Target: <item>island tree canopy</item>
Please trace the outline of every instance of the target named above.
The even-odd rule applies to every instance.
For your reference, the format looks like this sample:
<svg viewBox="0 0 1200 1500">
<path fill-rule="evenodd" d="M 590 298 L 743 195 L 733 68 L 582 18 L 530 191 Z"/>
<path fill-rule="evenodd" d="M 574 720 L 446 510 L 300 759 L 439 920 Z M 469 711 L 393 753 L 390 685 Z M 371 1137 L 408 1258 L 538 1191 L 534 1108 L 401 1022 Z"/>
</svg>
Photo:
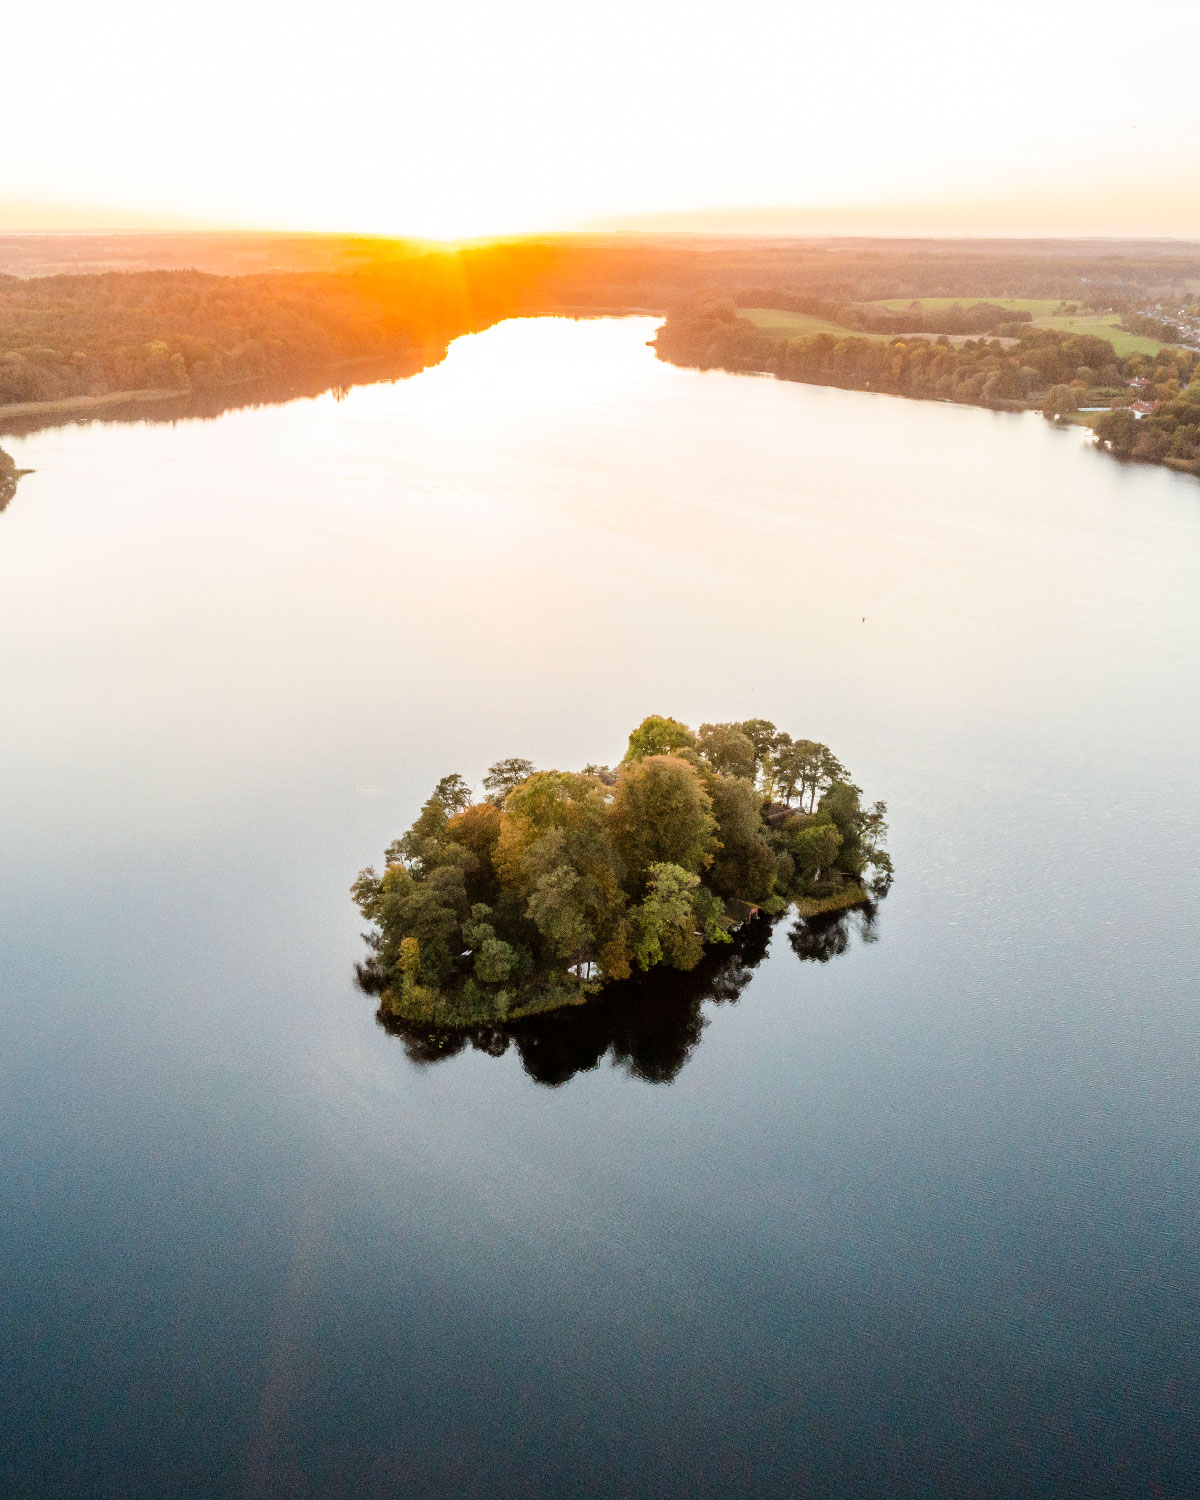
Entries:
<svg viewBox="0 0 1200 1500">
<path fill-rule="evenodd" d="M 854 905 L 887 888 L 892 868 L 883 848 L 885 806 L 863 807 L 860 791 L 826 745 L 792 738 L 764 720 L 703 725 L 697 734 L 675 719 L 651 716 L 631 734 L 626 758 L 614 772 L 590 765 L 584 773 L 536 769 L 516 756 L 496 763 L 482 780 L 487 797 L 477 803 L 461 775 L 443 777 L 410 830 L 387 849 L 384 871 L 364 870 L 353 885 L 354 900 L 374 926 L 368 970 L 385 1012 L 452 1025 L 509 1019 L 581 1001 L 605 984 L 660 965 L 688 971 L 700 961 L 706 944 L 721 944 L 753 905 L 773 914 L 795 902 L 810 911 Z"/>
</svg>

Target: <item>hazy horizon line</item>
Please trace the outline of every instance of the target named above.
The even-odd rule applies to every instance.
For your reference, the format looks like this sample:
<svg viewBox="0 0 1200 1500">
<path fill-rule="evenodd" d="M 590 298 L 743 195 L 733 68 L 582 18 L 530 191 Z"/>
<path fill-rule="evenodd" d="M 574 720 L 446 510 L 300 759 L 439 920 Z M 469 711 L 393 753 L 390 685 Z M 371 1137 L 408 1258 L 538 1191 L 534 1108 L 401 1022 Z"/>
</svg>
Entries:
<svg viewBox="0 0 1200 1500">
<path fill-rule="evenodd" d="M 451 247 L 540 239 L 661 238 L 713 239 L 772 239 L 811 242 L 868 241 L 923 243 L 1107 243 L 1200 245 L 1200 234 L 1122 231 L 927 231 L 910 231 L 873 229 L 810 230 L 780 227 L 738 227 L 733 225 L 671 226 L 617 224 L 502 231 L 496 233 L 446 238 L 410 233 L 354 229 L 319 229 L 210 225 L 199 226 L 127 224 L 81 227 L 7 227 L 0 221 L 0 239 L 77 239 L 178 237 L 182 238 L 221 237 L 375 241 Z"/>
</svg>

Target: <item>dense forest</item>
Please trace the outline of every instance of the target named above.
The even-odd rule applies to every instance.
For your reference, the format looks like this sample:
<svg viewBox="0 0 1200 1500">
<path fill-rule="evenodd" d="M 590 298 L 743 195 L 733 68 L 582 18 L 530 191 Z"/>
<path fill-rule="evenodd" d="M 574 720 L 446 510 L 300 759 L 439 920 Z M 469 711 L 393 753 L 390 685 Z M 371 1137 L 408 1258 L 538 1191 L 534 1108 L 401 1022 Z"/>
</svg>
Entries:
<svg viewBox="0 0 1200 1500">
<path fill-rule="evenodd" d="M 651 716 L 635 729 L 618 768 L 590 765 L 580 772 L 538 771 L 521 757 L 496 762 L 484 778 L 481 802 L 458 774 L 442 778 L 411 829 L 388 848 L 384 871 L 363 870 L 352 890 L 361 911 L 375 926 L 363 981 L 380 995 L 382 1015 L 446 1027 L 503 1022 L 581 1002 L 607 985 L 660 966 L 691 972 L 710 946 L 723 946 L 756 909 L 775 916 L 796 903 L 802 917 L 864 904 L 887 889 L 891 879 L 883 804 L 866 807 L 844 768 L 824 744 L 792 737 L 764 720 L 702 725 L 696 733 L 675 719 Z"/>
<path fill-rule="evenodd" d="M 452 337 L 486 325 L 511 310 L 520 289 L 501 260 L 489 261 L 487 277 L 476 277 L 477 264 L 437 255 L 364 274 L 280 274 L 231 278 L 184 271 L 64 276 L 0 282 L 0 404 L 53 400 L 131 390 L 209 391 L 247 381 L 392 358 L 407 372 L 415 356 L 425 363 L 441 356 Z"/>
<path fill-rule="evenodd" d="M 1140 421 L 1128 408 L 1116 408 L 1101 415 L 1096 426 L 1097 438 L 1102 445 L 1118 457 L 1142 462 L 1159 463 L 1200 477 L 1200 381 L 1171 398 L 1165 399 Z"/>
<path fill-rule="evenodd" d="M 1040 410 L 1057 417 L 1090 405 L 1123 405 L 1127 409 L 1109 414 L 1097 430 L 1102 442 L 1121 455 L 1160 463 L 1200 477 L 1200 354 L 1180 349 L 1163 349 L 1153 358 L 1137 354 L 1119 360 L 1110 342 L 1094 336 L 1014 324 L 1003 328 L 1008 337 L 985 338 L 952 344 L 947 337 L 888 339 L 815 333 L 792 337 L 765 330 L 739 315 L 731 297 L 702 292 L 676 305 L 655 338 L 658 355 L 673 363 L 709 368 L 770 373 L 784 379 L 986 406 L 1003 410 Z M 1160 405 L 1140 422 L 1129 406 L 1138 396 Z"/>
<path fill-rule="evenodd" d="M 67 401 L 119 392 L 210 393 L 264 380 L 295 380 L 361 364 L 406 373 L 440 357 L 450 339 L 510 315 L 545 312 L 666 311 L 717 285 L 736 303 L 813 311 L 867 332 L 977 335 L 996 327 L 997 297 L 1063 297 L 1078 306 L 1135 311 L 1152 295 L 1193 300 L 1200 277 L 1200 252 L 1177 246 L 975 242 L 697 240 L 625 236 L 560 238 L 437 249 L 400 242 L 285 236 L 124 236 L 106 250 L 104 237 L 0 240 L 0 262 L 25 274 L 0 276 L 0 405 Z M 864 306 L 876 298 L 961 298 L 958 308 L 906 311 Z M 187 255 L 214 269 L 100 270 L 107 254 L 114 265 L 138 265 L 140 257 L 177 266 Z M 34 275 L 40 265 L 85 264 L 93 274 Z M 284 268 L 229 275 L 253 265 Z M 1014 326 L 1027 315 L 1007 314 Z"/>
</svg>

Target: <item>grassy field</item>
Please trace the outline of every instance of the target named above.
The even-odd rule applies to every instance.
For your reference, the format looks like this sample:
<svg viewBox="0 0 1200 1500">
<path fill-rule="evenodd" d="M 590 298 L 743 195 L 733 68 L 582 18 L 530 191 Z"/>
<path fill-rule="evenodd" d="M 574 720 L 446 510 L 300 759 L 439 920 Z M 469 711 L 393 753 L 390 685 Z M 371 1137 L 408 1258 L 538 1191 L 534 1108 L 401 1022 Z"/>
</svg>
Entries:
<svg viewBox="0 0 1200 1500">
<path fill-rule="evenodd" d="M 838 338 L 851 337 L 888 341 L 895 337 L 908 337 L 934 340 L 935 334 L 908 331 L 901 335 L 872 332 L 851 328 L 815 316 L 783 310 L 761 308 L 739 309 L 739 313 L 766 331 L 789 337 L 797 337 L 824 331 Z M 983 337 L 983 335 L 950 335 L 950 343 L 962 344 L 972 337 Z M 1014 340 L 1000 340 L 1007 348 Z"/>
<path fill-rule="evenodd" d="M 1162 345 L 1159 341 L 1123 331 L 1119 326 L 1119 315 L 1082 313 L 1070 317 L 1058 316 L 1042 312 L 1042 308 L 1055 309 L 1060 305 L 1058 301 L 1030 299 L 995 299 L 997 303 L 1016 311 L 1030 311 L 1034 316 L 1034 326 L 1104 338 L 1112 343 L 1117 357 L 1122 358 L 1135 353 L 1154 355 Z M 741 314 L 766 331 L 791 338 L 823 331 L 838 337 L 859 337 L 887 339 L 894 335 L 866 333 L 811 315 L 776 309 L 753 308 L 741 310 Z M 957 300 L 965 304 L 969 299 L 942 299 L 924 299 L 923 306 L 929 309 L 951 306 Z M 900 298 L 879 305 L 902 311 L 908 310 L 909 303 Z M 966 336 L 952 336 L 952 342 L 962 342 Z M 933 334 L 915 335 L 932 339 Z"/>
<path fill-rule="evenodd" d="M 1105 338 L 1112 344 L 1119 359 L 1135 353 L 1154 355 L 1162 345 L 1160 341 L 1126 332 L 1119 327 L 1120 315 L 1082 312 L 1072 316 L 1062 316 L 1059 311 L 1063 303 L 1057 299 L 1013 298 L 998 296 L 981 298 L 926 298 L 920 300 L 920 307 L 931 312 L 951 307 L 957 303 L 965 307 L 976 301 L 988 301 L 1016 312 L 1030 312 L 1035 326 Z M 905 311 L 910 308 L 912 299 L 888 299 L 877 304 L 892 310 Z"/>
<path fill-rule="evenodd" d="M 884 338 L 884 335 L 866 335 L 840 324 L 810 315 L 783 310 L 757 308 L 739 309 L 742 315 L 764 330 L 792 337 L 821 332 L 825 332 L 840 337 L 851 336 Z"/>
<path fill-rule="evenodd" d="M 1104 338 L 1111 342 L 1118 357 L 1122 358 L 1135 353 L 1154 355 L 1163 345 L 1161 341 L 1126 332 L 1120 328 L 1118 315 L 1082 314 L 1075 317 L 1036 317 L 1036 326 Z"/>
<path fill-rule="evenodd" d="M 1016 312 L 1028 312 L 1036 319 L 1054 315 L 1062 305 L 1061 299 L 1024 299 L 997 295 L 984 297 L 928 297 L 920 299 L 886 299 L 874 304 L 894 311 L 908 311 L 915 300 L 921 309 L 929 311 L 941 311 L 958 305 L 965 308 L 977 302 L 988 302 Z"/>
</svg>

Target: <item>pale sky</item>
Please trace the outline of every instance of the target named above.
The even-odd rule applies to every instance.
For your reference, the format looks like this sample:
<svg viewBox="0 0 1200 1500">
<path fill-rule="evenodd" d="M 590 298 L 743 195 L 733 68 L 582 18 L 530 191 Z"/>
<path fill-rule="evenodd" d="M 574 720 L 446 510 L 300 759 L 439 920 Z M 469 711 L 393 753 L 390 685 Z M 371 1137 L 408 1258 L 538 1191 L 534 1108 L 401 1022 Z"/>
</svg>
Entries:
<svg viewBox="0 0 1200 1500">
<path fill-rule="evenodd" d="M 450 237 L 589 227 L 771 228 L 821 232 L 1200 235 L 1200 0 L 1163 0 L 1154 6 L 1079 1 L 859 0 L 854 4 L 767 0 L 719 6 L 691 0 L 612 0 L 600 7 L 554 0 L 467 1 L 417 6 L 394 0 L 344 0 L 324 6 L 217 0 L 189 6 L 146 0 L 23 2 L 7 9 L 0 102 L 0 229 L 226 226 Z"/>
</svg>

